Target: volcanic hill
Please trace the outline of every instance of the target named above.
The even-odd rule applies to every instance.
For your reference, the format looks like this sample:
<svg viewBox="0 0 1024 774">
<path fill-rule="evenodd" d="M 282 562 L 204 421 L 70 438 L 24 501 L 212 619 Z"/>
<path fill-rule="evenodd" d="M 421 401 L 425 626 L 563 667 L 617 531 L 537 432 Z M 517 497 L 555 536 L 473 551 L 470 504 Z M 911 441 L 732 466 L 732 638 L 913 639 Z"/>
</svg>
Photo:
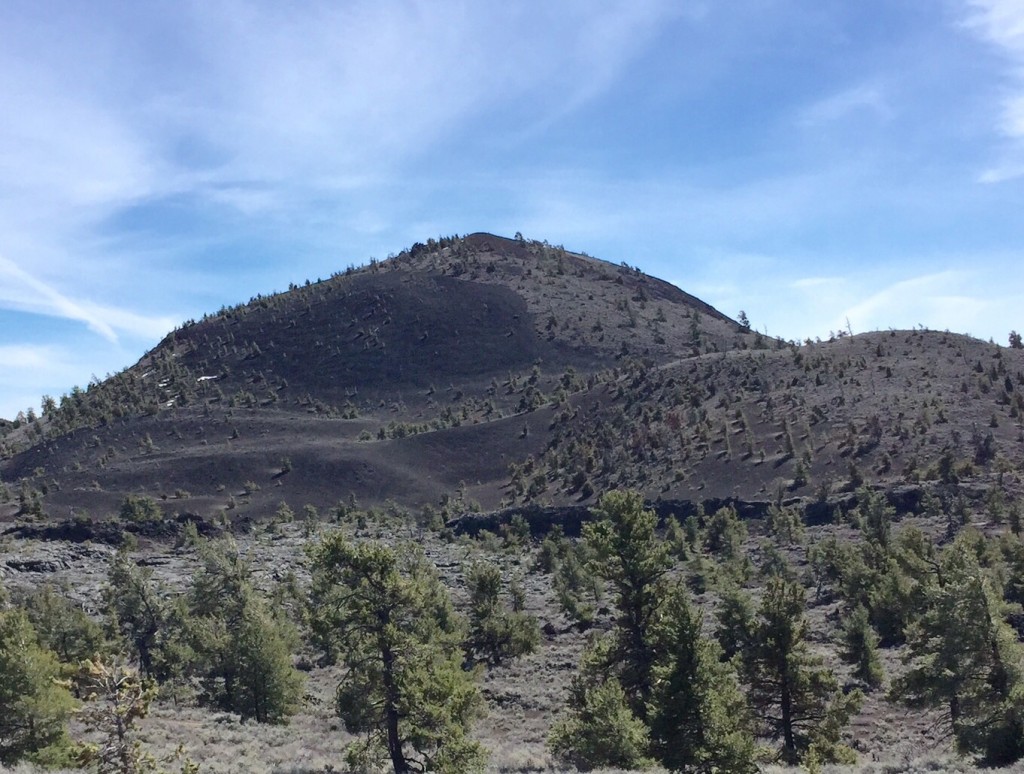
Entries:
<svg viewBox="0 0 1024 774">
<path fill-rule="evenodd" d="M 846 621 L 866 597 L 885 640 L 877 651 L 890 687 L 908 670 L 907 630 L 927 611 L 941 562 L 975 553 L 1002 594 L 1000 632 L 1024 633 L 1024 544 L 1020 540 L 1024 469 L 1024 349 L 931 330 L 891 330 L 798 343 L 767 338 L 662 280 L 544 243 L 476 234 L 427 241 L 397 255 L 187 322 L 127 370 L 43 405 L 43 414 L 0 423 L 0 589 L 17 602 L 64 600 L 67 620 L 110 620 L 111 572 L 123 550 L 170 608 L 191 604 L 205 546 L 226 545 L 251 567 L 253 586 L 305 632 L 310 574 L 305 552 L 318 535 L 337 530 L 359 541 L 419 545 L 461 610 L 467 610 L 470 573 L 480 563 L 496 567 L 540 632 L 536 651 L 485 670 L 479 684 L 487 714 L 473 732 L 492 751 L 490 771 L 554 771 L 558 765 L 547 743 L 591 634 L 613 631 L 618 614 L 588 571 L 587 542 L 570 539 L 601 496 L 614 489 L 639 489 L 663 521 L 660 533 L 675 558 L 671 573 L 690 589 L 709 635 L 736 583 L 756 602 L 781 577 L 804 594 L 807 644 L 845 692 L 862 685 L 845 653 Z M 204 705 L 190 677 L 162 698 L 142 725 L 147 748 L 169 758 L 184 745 L 205 771 L 311 774 L 334 770 L 349 735 L 336 717 L 338 674 L 309 640 L 290 654 L 309 674 L 308 693 L 289 725 L 269 729 Z M 941 711 L 932 708 L 908 710 L 878 686 L 842 734 L 870 771 L 974 770 L 955 755 Z M 200 536 L 227 532 L 232 540 L 203 542 Z M 778 745 L 762 723 L 760 742 Z"/>
<path fill-rule="evenodd" d="M 799 344 L 767 338 L 671 285 L 635 270 L 536 241 L 475 234 L 420 243 L 388 259 L 225 309 L 179 327 L 130 369 L 65 396 L 36 420 L 0 425 L 0 478 L 9 494 L 0 514 L 7 521 L 45 512 L 51 520 L 103 518 L 116 512 L 129 494 L 166 501 L 164 510 L 204 520 L 251 522 L 272 515 L 282 500 L 326 509 L 343 500 L 421 508 L 445 504 L 447 517 L 459 510 L 588 505 L 609 487 L 637 487 L 651 500 L 680 504 L 733 499 L 745 504 L 788 500 L 829 505 L 864 483 L 894 492 L 957 480 L 980 496 L 1021 452 L 1024 441 L 1024 352 L 947 332 L 894 330 Z M 912 510 L 920 501 L 912 494 L 902 502 Z"/>
</svg>

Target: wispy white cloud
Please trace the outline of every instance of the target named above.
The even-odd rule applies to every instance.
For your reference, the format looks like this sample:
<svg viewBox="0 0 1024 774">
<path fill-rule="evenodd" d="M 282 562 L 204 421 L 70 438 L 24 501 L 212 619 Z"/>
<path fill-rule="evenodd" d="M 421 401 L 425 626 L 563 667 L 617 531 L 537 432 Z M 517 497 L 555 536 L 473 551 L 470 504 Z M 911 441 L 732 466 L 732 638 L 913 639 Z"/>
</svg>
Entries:
<svg viewBox="0 0 1024 774">
<path fill-rule="evenodd" d="M 965 5 L 968 12 L 966 23 L 984 36 L 1005 48 L 1008 52 L 1018 55 L 1024 55 L 1024 8 L 1018 0 L 965 0 Z"/>
<path fill-rule="evenodd" d="M 112 343 L 118 343 L 118 331 L 130 332 L 134 336 L 159 337 L 169 331 L 177 321 L 172 316 L 154 316 L 139 314 L 126 309 L 103 305 L 87 300 L 78 300 L 65 294 L 0 255 L 0 305 L 12 309 L 82 322 L 92 331 Z"/>
<path fill-rule="evenodd" d="M 665 20 L 678 14 L 674 3 L 658 0 L 488 6 L 462 0 L 446 3 L 311 3 L 300 14 L 274 3 L 230 1 L 216 4 L 198 2 L 146 15 L 108 7 L 98 14 L 83 6 L 61 15 L 0 10 L 0 97 L 5 117 L 0 124 L 0 270 L 7 281 L 0 305 L 78 319 L 103 338 L 115 338 L 118 314 L 151 319 L 135 310 L 120 310 L 119 297 L 138 298 L 154 267 L 138 260 L 145 253 L 128 243 L 119 253 L 97 252 L 111 246 L 97 239 L 97 229 L 133 207 L 174 199 L 188 207 L 226 207 L 262 226 L 275 220 L 294 233 L 325 227 L 309 215 L 325 197 L 357 197 L 401 176 L 402 165 L 463 130 L 468 122 L 497 111 L 529 123 L 542 115 L 564 115 L 607 89 Z M 103 261 L 108 296 L 79 300 L 86 291 L 76 279 Z M 381 220 L 362 204 L 359 227 Z"/>
<path fill-rule="evenodd" d="M 38 279 L 12 262 L 0 255 L 0 276 L 3 280 L 0 291 L 0 303 L 4 303 L 11 308 L 63 317 L 83 322 L 92 330 L 112 342 L 116 342 L 117 334 L 109 323 L 96 314 L 95 308 L 89 309 Z"/>
<path fill-rule="evenodd" d="M 795 280 L 791 283 L 791 287 L 800 290 L 819 290 L 825 288 L 833 288 L 841 285 L 846 281 L 840 277 L 807 277 Z"/>
<path fill-rule="evenodd" d="M 817 127 L 824 124 L 840 121 L 858 113 L 867 113 L 884 120 L 891 118 L 893 111 L 881 87 L 876 85 L 862 84 L 836 93 L 814 103 L 799 112 L 797 122 L 802 126 L 808 128 Z"/>
<path fill-rule="evenodd" d="M 520 223 L 513 229 L 583 246 L 589 241 L 615 239 L 642 245 L 646 235 L 656 235 L 661 240 L 670 240 L 686 254 L 728 233 L 732 240 L 763 233 L 766 228 L 783 232 L 842 208 L 846 196 L 822 196 L 824 192 L 837 190 L 839 180 L 848 181 L 847 172 L 838 167 L 805 173 L 797 172 L 759 178 L 751 177 L 731 185 L 705 181 L 683 172 L 667 169 L 657 175 L 629 179 L 604 177 L 578 169 L 552 170 L 509 180 L 510 195 L 521 203 Z"/>
<path fill-rule="evenodd" d="M 1010 147 L 1002 150 L 1002 158 L 993 166 L 983 171 L 979 177 L 981 183 L 998 183 L 1024 176 L 1024 5 L 1018 0 L 965 0 L 965 25 L 983 40 L 992 45 L 1004 58 L 1006 62 L 1001 113 L 996 120 L 997 129 L 1011 142 Z"/>
<path fill-rule="evenodd" d="M 893 320 L 899 320 L 901 327 L 906 327 L 908 319 L 931 328 L 937 323 L 945 327 L 963 322 L 965 314 L 978 309 L 979 304 L 969 297 L 951 295 L 951 289 L 962 286 L 969 276 L 964 271 L 943 271 L 899 280 L 859 300 L 842 311 L 836 319 L 837 324 L 848 319 L 858 331 L 877 329 L 893 325 Z M 969 326 L 956 329 L 968 330 Z"/>
<path fill-rule="evenodd" d="M 65 347 L 54 345 L 0 345 L 0 417 L 11 419 L 31 406 L 38 410 L 41 395 L 53 391 L 52 384 L 68 384 L 68 390 L 78 377 L 82 356 Z M 77 369 L 72 363 L 79 365 Z"/>
<path fill-rule="evenodd" d="M 263 0 L 191 1 L 170 6 L 65 5 L 60 14 L 26 3 L 0 7 L 0 266 L 0 309 L 74 320 L 92 334 L 96 368 L 125 365 L 121 347 L 158 338 L 181 319 L 178 308 L 198 314 L 212 284 L 238 301 L 238 277 L 224 278 L 220 264 L 241 265 L 245 250 L 269 240 L 297 246 L 291 253 L 336 250 L 339 243 L 386 244 L 383 254 L 403 246 L 391 240 L 424 220 L 422 213 L 397 226 L 406 214 L 394 193 L 410 183 L 409 168 L 444 144 L 456 144 L 484 124 L 488 141 L 501 134 L 518 143 L 523 126 L 563 120 L 614 86 L 630 64 L 680 11 L 672 0 L 569 0 L 563 3 L 480 4 L 470 0 L 337 3 L 315 0 L 298 10 Z M 273 274 L 281 287 L 303 270 L 294 264 Z M 266 270 L 255 256 L 243 270 L 254 276 Z M 68 361 L 69 350 L 57 350 L 46 357 Z M 85 365 L 75 360 L 76 382 Z"/>
<path fill-rule="evenodd" d="M 1005 342 L 1006 336 L 1024 303 L 1024 289 L 1005 281 L 1008 271 L 1011 275 L 1020 257 L 1001 254 L 974 255 L 975 270 L 926 267 L 964 263 L 955 256 L 905 257 L 904 262 L 892 261 L 888 268 L 865 272 L 853 261 L 845 261 L 850 273 L 813 277 L 792 276 L 810 262 L 805 255 L 761 255 L 755 265 L 744 265 L 745 255 L 726 252 L 707 254 L 690 273 L 671 276 L 674 283 L 688 291 L 698 288 L 700 297 L 733 317 L 742 307 L 756 328 L 787 339 L 826 338 L 830 333 L 851 328 L 856 333 L 893 328 L 908 329 L 923 325 L 931 329 L 950 330 Z"/>
<path fill-rule="evenodd" d="M 1022 177 L 1024 177 L 1024 162 L 1018 162 L 1012 159 L 1007 159 L 1002 161 L 997 165 L 983 170 L 978 176 L 978 182 L 990 184 L 1000 183 Z"/>
<path fill-rule="evenodd" d="M 555 5 L 533 3 L 498 6 L 461 1 L 442 3 L 312 3 L 301 14 L 272 3 L 193 3 L 190 44 L 203 64 L 201 75 L 188 67 L 174 87 L 139 111 L 148 131 L 170 135 L 163 147 L 172 147 L 182 136 L 208 152 L 205 170 L 217 183 L 271 181 L 300 187 L 344 188 L 368 174 L 387 175 L 475 119 L 496 112 L 532 121 L 570 112 L 609 88 L 665 21 L 679 13 L 669 0 L 615 1 L 598 5 L 576 0 Z M 185 186 L 198 182 L 186 174 L 179 179 Z"/>
<path fill-rule="evenodd" d="M 130 5 L 65 3 L 60 14 L 32 2 L 0 5 L 0 255 L 0 308 L 75 320 L 94 342 L 99 371 L 126 364 L 139 342 L 157 338 L 179 319 L 375 255 L 380 257 L 429 235 L 485 229 L 549 239 L 616 261 L 627 260 L 671 278 L 733 315 L 741 307 L 785 336 L 835 325 L 837 310 L 851 310 L 893 283 L 934 272 L 916 263 L 881 279 L 857 281 L 855 275 L 901 260 L 901 228 L 929 235 L 963 211 L 963 189 L 920 165 L 913 151 L 938 147 L 929 127 L 950 125 L 913 101 L 946 51 L 926 49 L 936 28 L 950 32 L 938 14 L 908 49 L 923 41 L 920 72 L 904 77 L 879 58 L 859 59 L 849 42 L 862 36 L 885 55 L 898 31 L 881 22 L 885 37 L 851 24 L 840 3 L 809 10 L 793 0 L 722 3 L 643 0 L 483 3 L 466 0 L 339 3 L 313 0 L 298 9 L 263 0 Z M 975 34 L 1005 55 L 1006 92 L 998 118 L 1009 148 L 985 180 L 1024 175 L 1024 54 L 1020 40 L 1021 4 L 1004 0 L 958 0 Z M 822 130 L 819 144 L 794 131 L 794 105 L 804 128 L 841 129 L 864 120 L 888 124 L 849 152 L 849 136 Z M 957 287 L 927 291 L 954 307 Z M 970 231 L 974 213 L 1002 213 L 975 203 L 962 221 Z M 847 255 L 870 255 L 855 272 L 842 263 Z M 808 73 L 804 64 L 819 57 L 826 66 Z M 895 173 L 886 164 L 910 159 Z"/>
<path fill-rule="evenodd" d="M 0 369 L 6 371 L 22 369 L 27 370 L 52 369 L 56 361 L 54 348 L 49 346 L 7 345 L 0 345 Z"/>
<path fill-rule="evenodd" d="M 905 329 L 920 326 L 1000 339 L 1009 331 L 1001 331 L 995 326 L 1009 321 L 1016 305 L 1024 302 L 1024 291 L 1004 284 L 1005 256 L 986 256 L 979 259 L 976 270 L 948 269 L 912 274 L 913 265 L 901 270 L 898 264 L 883 272 L 879 272 L 875 283 L 862 274 L 833 278 L 824 283 L 793 283 L 801 299 L 794 304 L 798 312 L 810 311 L 809 319 L 816 321 L 820 329 L 841 330 L 851 327 L 855 333 L 893 328 Z M 911 263 L 921 265 L 936 263 L 934 259 L 930 261 L 918 260 Z"/>
</svg>

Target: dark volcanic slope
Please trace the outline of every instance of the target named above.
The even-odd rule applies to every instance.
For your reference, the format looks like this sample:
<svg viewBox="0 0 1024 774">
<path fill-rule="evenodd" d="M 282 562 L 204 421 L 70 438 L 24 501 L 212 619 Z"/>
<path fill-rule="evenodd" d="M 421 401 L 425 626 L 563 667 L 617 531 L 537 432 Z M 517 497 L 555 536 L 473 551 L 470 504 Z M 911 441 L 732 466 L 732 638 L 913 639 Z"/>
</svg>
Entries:
<svg viewBox="0 0 1024 774">
<path fill-rule="evenodd" d="M 974 481 L 986 487 L 996 478 L 1019 494 L 1020 461 L 1024 451 L 1024 350 L 1006 349 L 954 334 L 925 331 L 894 331 L 843 338 L 828 343 L 703 355 L 652 368 L 633 363 L 619 378 L 573 397 L 559 415 L 544 454 L 534 463 L 532 477 L 542 472 L 546 485 L 540 497 L 577 493 L 585 481 L 596 491 L 626 486 L 643 490 L 653 499 L 723 498 L 772 499 L 797 495 L 817 500 L 855 488 L 863 482 L 887 487 L 924 482 Z M 519 476 L 519 501 L 530 501 L 527 476 Z"/>
<path fill-rule="evenodd" d="M 154 355 L 170 350 L 194 373 L 219 376 L 222 392 L 257 385 L 280 392 L 287 384 L 291 395 L 306 393 L 323 402 L 339 405 L 358 397 L 407 399 L 405 389 L 477 382 L 534 366 L 591 370 L 609 367 L 628 355 L 663 360 L 680 354 L 734 348 L 752 337 L 716 310 L 672 286 L 626 267 L 619 267 L 539 243 L 476 235 L 419 246 L 383 262 L 231 309 L 175 332 Z"/>
<path fill-rule="evenodd" d="M 1024 353 L 952 334 L 892 331 L 800 346 L 764 339 L 666 282 L 543 243 L 476 235 L 418 245 L 393 258 L 230 309 L 180 328 L 130 370 L 64 398 L 43 420 L 4 431 L 7 453 L 0 475 L 13 496 L 0 515 L 30 512 L 34 496 L 51 516 L 111 513 L 129 492 L 168 498 L 167 510 L 259 519 L 283 501 L 327 507 L 352 495 L 365 505 L 392 500 L 415 507 L 431 504 L 458 489 L 490 509 L 503 504 L 588 502 L 607 488 L 631 485 L 656 498 L 826 496 L 864 482 L 886 485 L 951 478 L 1014 488 L 1024 441 Z"/>
<path fill-rule="evenodd" d="M 296 294 L 295 300 L 282 296 L 209 319 L 178 333 L 173 340 L 176 351 L 184 355 L 184 363 L 197 370 L 223 374 L 226 367 L 294 382 L 320 399 L 352 397 L 362 388 L 376 391 L 425 386 L 459 377 L 476 378 L 499 370 L 520 369 L 538 360 L 562 361 L 571 353 L 561 342 L 544 340 L 535 331 L 524 299 L 508 287 L 476 283 L 433 273 L 414 271 L 355 275 L 346 280 L 324 283 Z"/>
<path fill-rule="evenodd" d="M 131 369 L 66 397 L 43 420 L 5 433 L 5 447 L 22 451 L 3 464 L 2 479 L 44 492 L 49 509 L 64 514 L 74 507 L 109 512 L 129 491 L 168 496 L 188 492 L 176 505 L 208 512 L 241 505 L 230 500 L 250 484 L 243 505 L 259 510 L 285 497 L 324 504 L 350 493 L 376 501 L 391 497 L 410 504 L 433 501 L 462 482 L 480 489 L 489 504 L 496 504 L 510 463 L 543 451 L 545 427 L 531 427 L 557 395 L 576 391 L 629 360 L 658 364 L 686 356 L 750 346 L 760 338 L 692 296 L 627 266 L 616 266 L 543 243 L 479 234 L 421 244 L 385 261 L 230 308 L 176 330 Z M 293 470 L 279 476 L 285 457 Z"/>
</svg>

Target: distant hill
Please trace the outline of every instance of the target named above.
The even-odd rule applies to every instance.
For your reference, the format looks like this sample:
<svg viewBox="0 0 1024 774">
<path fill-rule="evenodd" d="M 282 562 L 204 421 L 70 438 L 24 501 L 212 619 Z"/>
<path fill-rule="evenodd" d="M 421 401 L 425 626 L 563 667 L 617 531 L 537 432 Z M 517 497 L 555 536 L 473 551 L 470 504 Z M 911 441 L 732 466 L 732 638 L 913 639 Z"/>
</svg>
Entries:
<svg viewBox="0 0 1024 774">
<path fill-rule="evenodd" d="M 417 509 L 459 496 L 486 509 L 529 504 L 586 504 L 607 487 L 641 488 L 652 500 L 719 498 L 826 500 L 864 483 L 887 487 L 957 479 L 983 488 L 1023 451 L 1024 353 L 955 334 L 926 331 L 888 331 L 798 345 L 764 337 L 663 280 L 541 242 L 475 234 L 419 243 L 391 258 L 211 314 L 174 331 L 132 368 L 65 397 L 41 419 L 17 427 L 0 423 L 0 476 L 10 492 L 34 491 L 42 510 L 57 520 L 86 512 L 95 519 L 115 512 L 128 493 L 168 500 L 166 510 L 231 520 L 265 519 L 284 501 L 326 508 L 351 496 L 363 504 L 394 502 Z M 14 497 L 0 507 L 0 518 L 14 519 L 25 506 Z"/>
</svg>

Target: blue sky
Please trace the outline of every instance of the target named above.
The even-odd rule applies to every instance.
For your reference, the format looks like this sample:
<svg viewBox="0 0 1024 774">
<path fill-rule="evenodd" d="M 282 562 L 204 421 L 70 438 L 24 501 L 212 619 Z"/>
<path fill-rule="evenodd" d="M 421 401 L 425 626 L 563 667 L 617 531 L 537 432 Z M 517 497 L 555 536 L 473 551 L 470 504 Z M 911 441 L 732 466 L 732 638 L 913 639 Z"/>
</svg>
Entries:
<svg viewBox="0 0 1024 774">
<path fill-rule="evenodd" d="M 734 316 L 743 308 L 757 328 L 788 338 L 822 337 L 849 324 L 855 331 L 924 325 L 1001 341 L 1024 319 L 1024 0 L 614 0 L 242 2 L 210 0 L 152 2 L 4 0 L 0 12 L 0 417 L 130 365 L 184 319 L 395 252 L 431 236 L 486 230 L 544 240 L 660 275 Z"/>
</svg>

